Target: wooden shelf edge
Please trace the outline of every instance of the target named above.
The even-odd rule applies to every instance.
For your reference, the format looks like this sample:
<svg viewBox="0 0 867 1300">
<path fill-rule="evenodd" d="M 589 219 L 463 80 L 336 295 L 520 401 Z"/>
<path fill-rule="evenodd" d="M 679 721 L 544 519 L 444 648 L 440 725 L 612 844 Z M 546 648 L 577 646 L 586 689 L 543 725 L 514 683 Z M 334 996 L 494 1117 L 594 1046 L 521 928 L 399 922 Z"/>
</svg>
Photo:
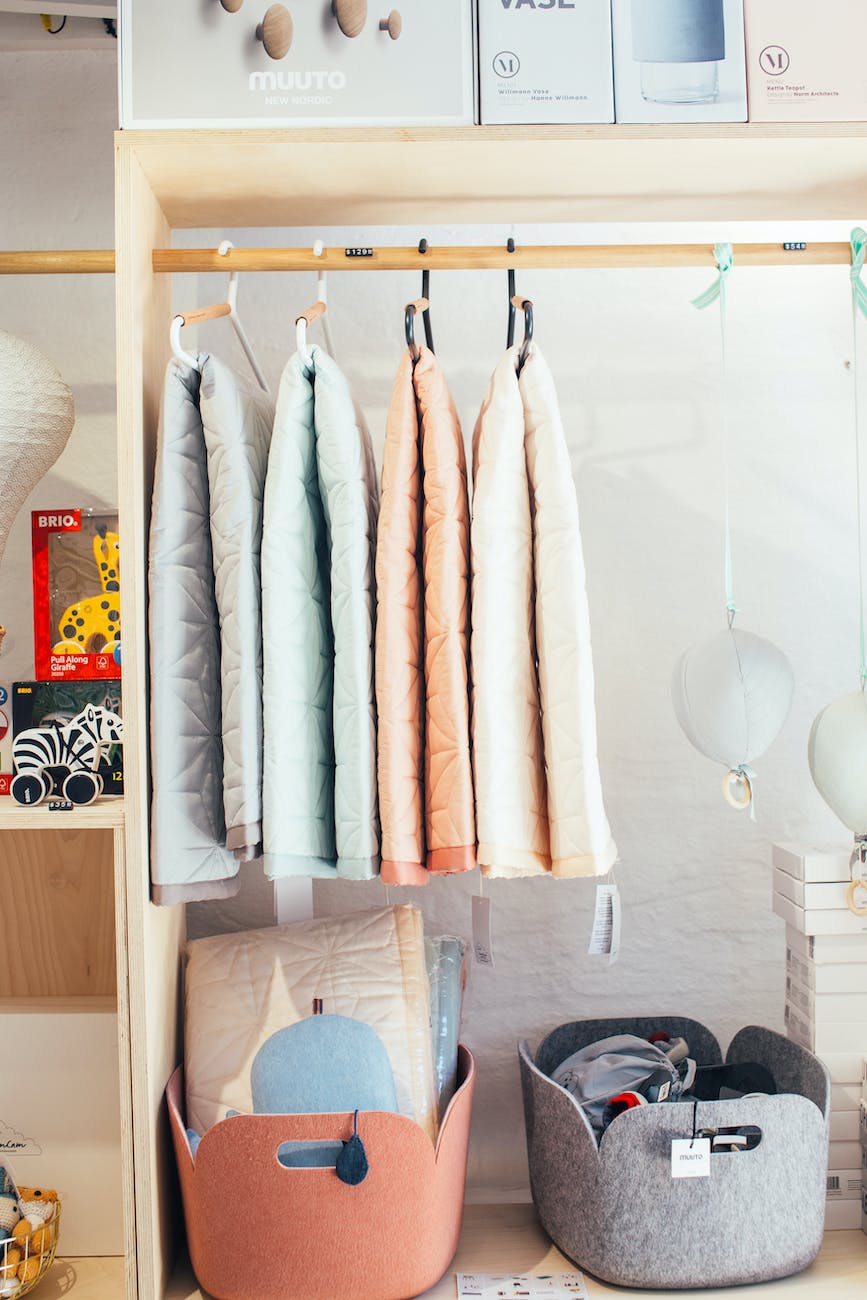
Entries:
<svg viewBox="0 0 867 1300">
<path fill-rule="evenodd" d="M 67 811 L 50 811 L 46 804 L 33 807 L 22 807 L 8 797 L 1 797 L 0 802 L 0 830 L 41 830 L 73 831 L 86 830 L 114 830 L 124 825 L 124 803 L 122 798 L 103 799 L 91 805 Z"/>
<path fill-rule="evenodd" d="M 455 1300 L 455 1272 L 492 1272 L 545 1273 L 575 1271 L 575 1265 L 554 1247 L 538 1223 L 533 1206 L 527 1203 L 501 1203 L 486 1205 L 466 1205 L 462 1235 L 455 1258 L 441 1280 L 417 1300 Z M 862 1300 L 867 1288 L 867 1235 L 852 1230 L 827 1232 L 819 1256 L 811 1267 L 791 1278 L 750 1286 L 750 1296 L 784 1300 L 791 1295 L 799 1300 Z M 197 1284 L 188 1259 L 180 1260 L 163 1300 L 212 1300 Z M 645 1300 L 649 1292 L 615 1287 L 584 1275 L 590 1300 L 607 1297 L 623 1300 Z M 731 1289 L 712 1289 L 701 1293 L 709 1300 L 722 1300 L 732 1294 Z M 660 1300 L 682 1297 L 684 1292 L 665 1290 L 652 1293 Z"/>
</svg>

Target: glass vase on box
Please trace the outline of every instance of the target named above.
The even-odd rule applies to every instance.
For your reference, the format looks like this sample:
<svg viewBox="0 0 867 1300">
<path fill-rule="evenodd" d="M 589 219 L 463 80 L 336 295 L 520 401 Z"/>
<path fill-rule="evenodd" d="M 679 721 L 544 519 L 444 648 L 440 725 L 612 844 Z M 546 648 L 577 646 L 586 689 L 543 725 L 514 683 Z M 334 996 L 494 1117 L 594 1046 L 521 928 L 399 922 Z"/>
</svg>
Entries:
<svg viewBox="0 0 867 1300">
<path fill-rule="evenodd" d="M 725 58 L 724 0 L 632 0 L 633 57 L 640 65 L 642 97 L 648 102 L 675 104 L 707 104 L 715 102 L 719 95 L 719 65 Z"/>
</svg>

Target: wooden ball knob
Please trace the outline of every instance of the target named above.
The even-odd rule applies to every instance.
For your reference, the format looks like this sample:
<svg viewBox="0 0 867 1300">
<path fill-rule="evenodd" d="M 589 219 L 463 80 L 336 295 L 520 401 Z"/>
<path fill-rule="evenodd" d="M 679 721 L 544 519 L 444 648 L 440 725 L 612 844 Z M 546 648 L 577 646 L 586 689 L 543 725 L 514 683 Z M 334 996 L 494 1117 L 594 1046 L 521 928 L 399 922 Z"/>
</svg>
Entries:
<svg viewBox="0 0 867 1300">
<path fill-rule="evenodd" d="M 392 10 L 387 18 L 380 20 L 379 27 L 380 31 L 386 31 L 392 40 L 396 40 L 400 37 L 402 29 L 402 21 L 400 13 L 396 10 Z"/>
<path fill-rule="evenodd" d="M 273 4 L 267 10 L 262 21 L 257 30 L 257 36 L 263 43 L 266 53 L 273 59 L 278 60 L 284 58 L 291 47 L 293 35 L 293 22 L 290 14 L 283 4 Z"/>
<path fill-rule="evenodd" d="M 367 0 L 332 0 L 332 11 L 343 34 L 351 38 L 357 37 L 363 29 L 367 18 Z"/>
<path fill-rule="evenodd" d="M 220 0 L 220 2 L 225 11 L 232 13 L 238 12 L 243 4 L 244 0 Z"/>
</svg>

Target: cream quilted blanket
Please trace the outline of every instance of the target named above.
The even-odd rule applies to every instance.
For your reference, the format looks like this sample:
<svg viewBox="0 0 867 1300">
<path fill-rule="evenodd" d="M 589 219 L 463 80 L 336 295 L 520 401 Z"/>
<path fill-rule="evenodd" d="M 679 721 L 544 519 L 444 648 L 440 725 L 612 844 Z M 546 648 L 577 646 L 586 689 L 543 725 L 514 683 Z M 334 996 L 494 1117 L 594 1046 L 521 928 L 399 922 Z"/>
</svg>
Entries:
<svg viewBox="0 0 867 1300">
<path fill-rule="evenodd" d="M 548 872 L 563 877 L 605 874 L 617 856 L 604 808 L 598 759 L 590 626 L 576 492 L 552 375 L 534 343 L 518 378 L 516 373 L 517 349 L 508 350 L 494 373 L 474 434 L 472 657 L 474 766 L 479 864 L 488 876 L 525 876 Z"/>
<path fill-rule="evenodd" d="M 374 1028 L 384 1043 L 392 1066 L 400 1112 L 416 1120 L 435 1141 L 437 1125 L 437 1095 L 430 1027 L 429 984 L 426 970 L 422 918 L 416 908 L 406 905 L 197 940 L 188 945 L 185 1009 L 185 1074 L 188 1124 L 201 1134 L 225 1115 L 228 1109 L 251 1113 L 250 1069 L 257 1050 L 273 1032 L 312 1014 L 314 999 L 322 999 L 322 1012 L 357 1018 Z"/>
</svg>

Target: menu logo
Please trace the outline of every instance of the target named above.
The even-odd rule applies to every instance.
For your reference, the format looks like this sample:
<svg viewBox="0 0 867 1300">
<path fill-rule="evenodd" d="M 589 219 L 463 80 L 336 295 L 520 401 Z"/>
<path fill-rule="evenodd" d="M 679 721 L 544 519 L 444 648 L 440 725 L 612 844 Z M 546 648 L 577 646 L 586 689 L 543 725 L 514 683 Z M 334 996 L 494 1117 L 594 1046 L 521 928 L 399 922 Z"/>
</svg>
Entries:
<svg viewBox="0 0 867 1300">
<path fill-rule="evenodd" d="M 9 1125 L 0 1120 L 0 1155 L 42 1155 L 42 1147 L 33 1139 L 25 1137 L 22 1133 L 16 1131 Z"/>
<path fill-rule="evenodd" d="M 520 61 L 517 55 L 510 51 L 502 51 L 495 56 L 492 64 L 495 75 L 501 78 L 506 79 L 514 77 L 520 69 Z"/>
<path fill-rule="evenodd" d="M 782 46 L 772 45 L 763 49 L 759 57 L 759 62 L 762 69 L 766 74 L 774 76 L 783 74 L 789 67 L 790 59 L 787 51 Z"/>
<path fill-rule="evenodd" d="M 501 0 L 503 8 L 507 10 L 524 8 L 544 10 L 559 9 L 576 9 L 575 0 Z"/>
</svg>

